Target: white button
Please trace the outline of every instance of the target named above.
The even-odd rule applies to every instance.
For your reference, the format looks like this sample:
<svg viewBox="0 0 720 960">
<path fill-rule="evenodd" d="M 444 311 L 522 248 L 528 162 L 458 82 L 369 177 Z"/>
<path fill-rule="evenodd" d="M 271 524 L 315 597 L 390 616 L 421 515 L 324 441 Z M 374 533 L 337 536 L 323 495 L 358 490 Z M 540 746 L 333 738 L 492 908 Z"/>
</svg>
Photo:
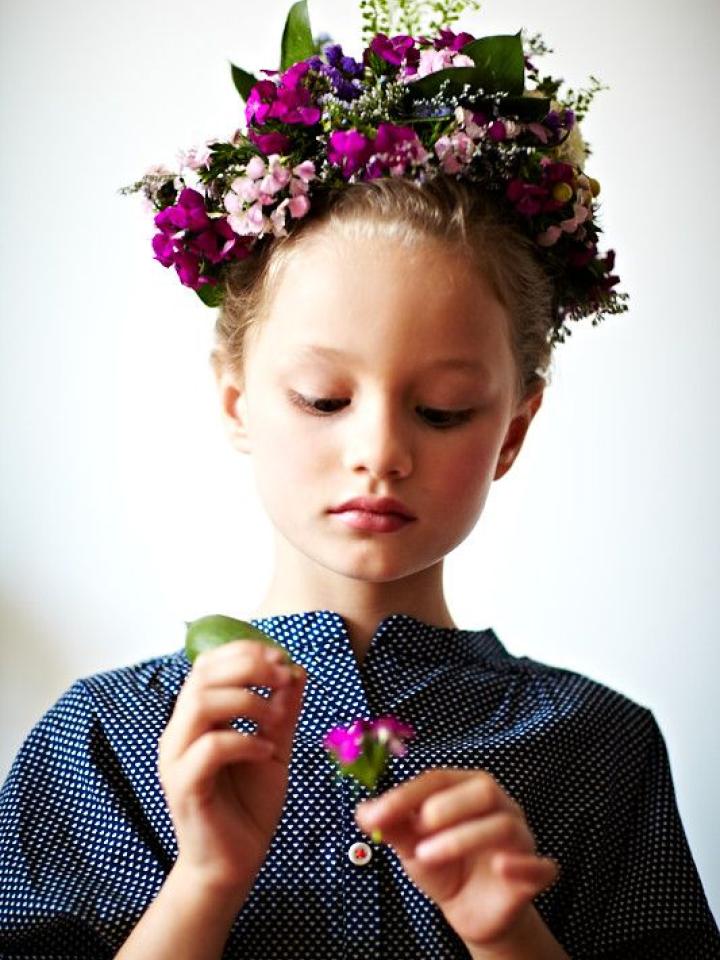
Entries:
<svg viewBox="0 0 720 960">
<path fill-rule="evenodd" d="M 372 851 L 369 845 L 363 842 L 355 842 L 350 847 L 348 851 L 349 858 L 354 865 L 365 865 L 372 859 Z"/>
</svg>

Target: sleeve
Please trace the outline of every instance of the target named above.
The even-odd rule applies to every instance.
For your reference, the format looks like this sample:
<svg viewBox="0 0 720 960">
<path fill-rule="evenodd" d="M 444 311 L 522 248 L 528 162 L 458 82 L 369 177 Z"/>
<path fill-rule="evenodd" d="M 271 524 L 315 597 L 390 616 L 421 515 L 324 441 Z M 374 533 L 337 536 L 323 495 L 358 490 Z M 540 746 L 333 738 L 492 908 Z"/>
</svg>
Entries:
<svg viewBox="0 0 720 960">
<path fill-rule="evenodd" d="M 647 744 L 642 764 L 637 773 L 637 791 L 628 801 L 626 811 L 616 825 L 621 834 L 620 852 L 603 905 L 599 934 L 593 956 L 603 960 L 720 960 L 720 934 L 709 907 L 679 814 L 666 744 L 655 717 L 647 710 Z"/>
<path fill-rule="evenodd" d="M 0 794 L 0 956 L 5 960 L 83 960 L 110 960 L 138 918 L 130 884 L 123 885 L 120 865 L 137 855 L 131 846 L 134 830 L 98 757 L 107 749 L 93 709 L 93 701 L 81 680 L 70 687 L 32 729 L 18 752 Z"/>
</svg>

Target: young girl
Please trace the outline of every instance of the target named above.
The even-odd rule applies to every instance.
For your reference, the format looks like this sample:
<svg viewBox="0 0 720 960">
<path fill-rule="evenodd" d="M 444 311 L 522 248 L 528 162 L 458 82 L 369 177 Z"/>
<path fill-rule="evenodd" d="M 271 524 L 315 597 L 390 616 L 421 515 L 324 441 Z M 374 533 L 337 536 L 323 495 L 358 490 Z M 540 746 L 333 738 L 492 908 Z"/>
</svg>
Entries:
<svg viewBox="0 0 720 960">
<path fill-rule="evenodd" d="M 677 810 L 665 741 L 651 711 L 585 676 L 509 653 L 492 630 L 458 628 L 443 597 L 443 559 L 472 532 L 493 482 L 510 470 L 542 401 L 558 313 L 565 303 L 612 302 L 607 262 L 590 288 L 580 259 L 562 275 L 540 258 L 554 243 L 537 242 L 507 206 L 536 197 L 528 178 L 513 201 L 470 174 L 494 158 L 502 175 L 501 150 L 484 154 L 491 122 L 476 112 L 434 154 L 452 159 L 431 177 L 415 176 L 429 161 L 408 134 L 351 129 L 324 144 L 344 183 L 317 195 L 307 188 L 320 166 L 282 165 L 293 145 L 260 139 L 317 123 L 308 74 L 315 64 L 247 97 L 258 153 L 223 198 L 228 220 L 207 217 L 218 197 L 208 176 L 204 204 L 177 189 L 159 202 L 157 255 L 209 301 L 216 267 L 224 289 L 213 361 L 224 420 L 234 448 L 252 457 L 258 491 L 275 531 L 275 568 L 268 593 L 247 618 L 287 649 L 300 670 L 294 673 L 257 641 L 232 642 L 188 661 L 183 651 L 77 681 L 30 732 L 3 788 L 0 803 L 0 955 L 4 958 L 293 958 L 607 958 L 641 960 L 719 957 L 720 942 Z M 390 712 L 417 731 L 406 755 L 393 757 L 375 799 L 357 804 L 349 784 L 335 779 L 321 740 L 330 727 Z M 441 53 L 445 69 L 461 68 L 473 38 L 446 33 L 437 49 L 403 34 L 372 41 L 378 62 L 409 71 Z M 590 244 L 577 179 L 576 207 L 553 185 L 541 236 Z M 360 76 L 354 65 L 327 51 L 323 62 L 350 84 Z M 253 233 L 252 205 L 267 206 Z"/>
</svg>

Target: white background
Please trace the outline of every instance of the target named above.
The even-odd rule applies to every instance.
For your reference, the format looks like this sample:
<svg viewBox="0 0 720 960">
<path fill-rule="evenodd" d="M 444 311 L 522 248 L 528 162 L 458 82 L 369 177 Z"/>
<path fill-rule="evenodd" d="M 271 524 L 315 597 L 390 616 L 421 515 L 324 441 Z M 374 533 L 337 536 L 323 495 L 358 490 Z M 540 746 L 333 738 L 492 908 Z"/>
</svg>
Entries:
<svg viewBox="0 0 720 960">
<path fill-rule="evenodd" d="M 156 162 L 174 166 L 176 151 L 215 137 L 228 138 L 241 123 L 241 105 L 230 80 L 228 59 L 253 72 L 276 66 L 286 3 L 170 0 L 108 2 L 3 3 L 0 58 L 2 109 L 1 403 L 2 447 L 0 566 L 0 778 L 32 725 L 76 678 L 181 648 L 185 621 L 215 611 L 245 618 L 263 596 L 270 569 L 271 532 L 256 495 L 249 459 L 233 452 L 224 434 L 209 364 L 214 313 L 151 257 L 152 225 L 138 198 L 115 193 Z M 448 602 L 458 625 L 468 628 L 493 627 L 511 652 L 580 671 L 652 708 L 668 745 L 681 815 L 713 910 L 720 916 L 720 871 L 717 677 L 719 672 L 717 362 L 720 346 L 717 304 L 719 9 L 715 0 L 674 4 L 641 0 L 497 0 L 458 24 L 476 34 L 540 32 L 556 52 L 538 64 L 577 90 L 593 74 L 611 87 L 599 94 L 582 129 L 594 151 L 586 170 L 602 182 L 601 221 L 632 309 L 593 328 L 587 320 L 558 351 L 554 379 L 516 465 L 492 490 L 484 514 L 472 535 L 446 561 Z M 310 0 L 312 24 L 360 55 L 360 17 L 353 3 Z"/>
</svg>

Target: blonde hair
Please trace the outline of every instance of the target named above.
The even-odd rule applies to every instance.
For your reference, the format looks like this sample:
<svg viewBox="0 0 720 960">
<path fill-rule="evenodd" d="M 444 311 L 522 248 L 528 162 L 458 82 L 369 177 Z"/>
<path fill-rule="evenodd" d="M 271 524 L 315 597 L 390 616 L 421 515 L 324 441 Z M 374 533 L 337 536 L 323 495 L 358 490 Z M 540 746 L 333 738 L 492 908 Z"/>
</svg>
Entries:
<svg viewBox="0 0 720 960">
<path fill-rule="evenodd" d="M 540 383 L 550 383 L 553 283 L 537 259 L 533 241 L 508 219 L 500 202 L 477 187 L 442 174 L 422 184 L 405 178 L 383 178 L 351 184 L 315 200 L 308 216 L 296 222 L 286 238 L 267 237 L 247 259 L 234 262 L 227 270 L 223 303 L 215 325 L 215 346 L 209 358 L 217 375 L 226 368 L 241 382 L 247 354 L 248 333 L 260 324 L 279 274 L 290 256 L 321 230 L 371 238 L 381 235 L 408 246 L 432 239 L 455 249 L 482 275 L 510 318 L 510 342 L 516 365 L 516 395 L 520 399 Z"/>
</svg>

